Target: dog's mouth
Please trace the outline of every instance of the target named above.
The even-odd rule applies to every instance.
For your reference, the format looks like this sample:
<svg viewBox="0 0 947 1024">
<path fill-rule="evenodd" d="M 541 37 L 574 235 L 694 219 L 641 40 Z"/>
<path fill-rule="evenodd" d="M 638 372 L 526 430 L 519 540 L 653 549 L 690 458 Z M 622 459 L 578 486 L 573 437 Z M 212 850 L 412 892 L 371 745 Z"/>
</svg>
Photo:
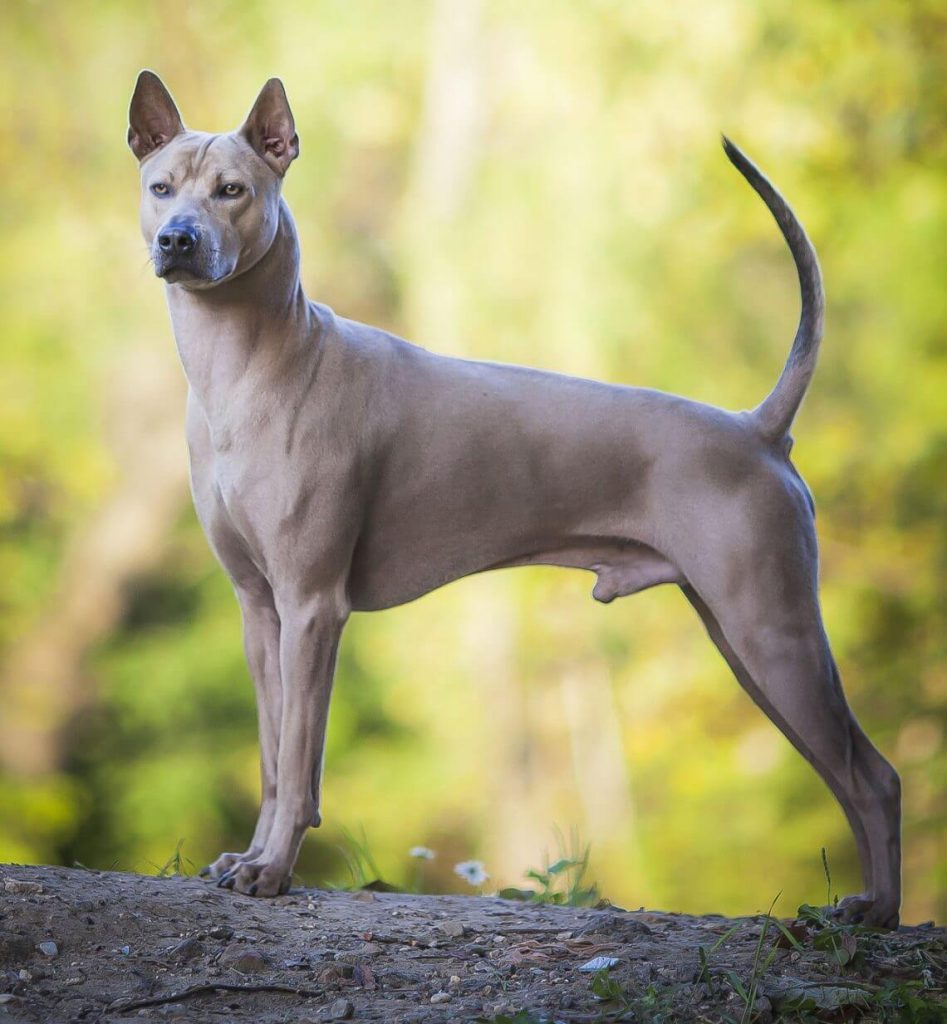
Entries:
<svg viewBox="0 0 947 1024">
<path fill-rule="evenodd" d="M 168 283 L 178 283 L 185 281 L 201 280 L 203 277 L 191 269 L 185 267 L 172 265 L 167 267 L 160 267 L 156 266 L 156 275 Z"/>
<path fill-rule="evenodd" d="M 167 260 L 156 256 L 153 260 L 156 276 L 171 284 L 180 284 L 192 287 L 209 287 L 219 283 L 232 274 L 232 268 L 220 267 L 210 267 L 200 261 Z"/>
</svg>

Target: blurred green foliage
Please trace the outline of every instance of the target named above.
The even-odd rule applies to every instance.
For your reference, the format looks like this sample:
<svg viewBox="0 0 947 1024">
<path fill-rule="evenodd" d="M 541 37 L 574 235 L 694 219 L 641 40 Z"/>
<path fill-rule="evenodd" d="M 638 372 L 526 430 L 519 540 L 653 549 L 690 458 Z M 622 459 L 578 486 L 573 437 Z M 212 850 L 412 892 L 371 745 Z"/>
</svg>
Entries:
<svg viewBox="0 0 947 1024">
<path fill-rule="evenodd" d="M 137 170 L 124 142 L 128 96 L 140 66 L 156 68 L 175 94 L 187 124 L 215 131 L 237 126 L 266 76 L 285 79 L 303 148 L 285 186 L 300 229 L 309 296 L 435 349 L 669 389 L 731 408 L 753 406 L 775 381 L 794 329 L 798 294 L 789 258 L 765 210 L 720 154 L 716 133 L 724 129 L 774 177 L 806 223 L 823 260 L 829 300 L 827 334 L 816 382 L 796 426 L 795 460 L 818 498 L 826 619 L 850 699 L 866 730 L 903 773 L 906 920 L 945 916 L 947 468 L 947 160 L 944 4 L 937 2 L 776 0 L 664 3 L 446 0 L 117 4 L 14 0 L 0 8 L 2 374 L 0 378 L 0 858 L 148 869 L 164 866 L 177 847 L 195 865 L 246 842 L 254 819 L 257 785 L 255 714 L 233 594 L 200 535 L 184 485 L 183 390 L 162 298 L 137 230 Z M 824 896 L 819 847 L 827 847 L 840 892 L 859 887 L 852 840 L 827 790 L 735 685 L 679 593 L 666 588 L 605 608 L 592 604 L 585 575 L 546 568 L 477 577 L 390 613 L 354 617 L 344 638 L 329 734 L 323 829 L 308 838 L 298 872 L 306 882 L 344 881 L 341 828 L 363 830 L 374 859 L 391 882 L 417 876 L 406 849 L 422 843 L 439 851 L 421 880 L 428 889 L 460 888 L 453 861 L 481 856 L 496 886 L 516 884 L 552 842 L 551 826 L 576 827 L 592 848 L 589 875 L 614 902 L 691 911 L 758 912 L 782 889 L 782 913 Z"/>
</svg>

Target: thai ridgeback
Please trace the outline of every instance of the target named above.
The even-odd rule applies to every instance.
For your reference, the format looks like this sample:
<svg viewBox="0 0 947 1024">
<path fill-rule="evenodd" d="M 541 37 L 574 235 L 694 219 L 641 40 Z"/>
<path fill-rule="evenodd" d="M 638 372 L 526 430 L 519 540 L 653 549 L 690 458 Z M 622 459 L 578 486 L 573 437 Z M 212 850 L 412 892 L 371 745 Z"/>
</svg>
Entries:
<svg viewBox="0 0 947 1024">
<path fill-rule="evenodd" d="M 790 461 L 790 428 L 814 372 L 823 323 L 824 297 L 817 257 L 802 227 L 778 191 L 736 146 L 724 139 L 725 153 L 770 209 L 791 251 L 801 283 L 801 319 L 784 368 L 771 393 L 752 411 L 731 412 L 651 389 L 613 385 L 510 365 L 440 356 L 308 300 L 301 286 L 298 237 L 280 185 L 300 147 L 281 81 L 267 81 L 241 129 L 215 135 L 186 129 L 171 96 L 155 74 L 142 71 L 131 102 L 128 143 L 141 165 L 141 226 L 157 276 L 163 279 L 180 358 L 190 386 L 186 422 L 194 503 L 210 544 L 233 583 L 242 612 L 247 660 L 257 690 L 263 801 L 248 850 L 223 854 L 204 871 L 224 886 L 259 897 L 285 892 L 306 830 L 319 824 L 323 747 L 337 648 L 348 614 L 397 606 L 467 574 L 535 563 L 585 569 L 596 575 L 593 597 L 604 603 L 661 584 L 679 585 L 742 686 L 822 777 L 848 816 L 863 867 L 865 890 L 838 905 L 846 919 L 895 928 L 900 906 L 900 784 L 896 772 L 868 740 L 848 707 L 824 629 L 817 592 L 818 560 L 812 495 Z"/>
</svg>

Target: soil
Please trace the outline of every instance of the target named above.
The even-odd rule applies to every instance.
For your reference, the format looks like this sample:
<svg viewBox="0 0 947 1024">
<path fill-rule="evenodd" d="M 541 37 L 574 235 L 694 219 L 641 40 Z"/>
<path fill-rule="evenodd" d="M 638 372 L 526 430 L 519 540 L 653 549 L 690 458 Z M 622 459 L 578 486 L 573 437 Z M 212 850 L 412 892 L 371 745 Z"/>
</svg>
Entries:
<svg viewBox="0 0 947 1024">
<path fill-rule="evenodd" d="M 944 1000 L 947 930 L 927 925 L 889 933 L 796 922 L 787 933 L 763 918 L 697 917 L 671 913 L 567 907 L 474 896 L 426 896 L 366 891 L 296 890 L 270 901 L 248 898 L 192 877 L 160 877 L 47 867 L 0 866 L 0 1021 L 93 1024 L 124 1021 L 255 1022 L 385 1021 L 393 1024 L 514 1019 L 518 1022 L 816 1020 L 946 1020 Z M 582 967 L 602 956 L 615 962 L 607 973 Z M 911 1003 L 913 1016 L 898 1016 Z"/>
</svg>

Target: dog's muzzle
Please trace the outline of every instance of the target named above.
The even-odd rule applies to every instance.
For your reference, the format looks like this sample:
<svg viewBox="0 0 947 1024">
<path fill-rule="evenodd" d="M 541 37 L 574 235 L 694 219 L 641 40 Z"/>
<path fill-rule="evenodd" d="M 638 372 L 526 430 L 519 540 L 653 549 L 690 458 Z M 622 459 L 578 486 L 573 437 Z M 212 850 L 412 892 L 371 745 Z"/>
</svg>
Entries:
<svg viewBox="0 0 947 1024">
<path fill-rule="evenodd" d="M 207 262 L 202 250 L 200 229 L 196 223 L 188 221 L 171 221 L 162 228 L 156 237 L 152 249 L 152 258 L 157 276 L 164 278 L 186 276 L 204 278 L 209 277 Z"/>
</svg>

